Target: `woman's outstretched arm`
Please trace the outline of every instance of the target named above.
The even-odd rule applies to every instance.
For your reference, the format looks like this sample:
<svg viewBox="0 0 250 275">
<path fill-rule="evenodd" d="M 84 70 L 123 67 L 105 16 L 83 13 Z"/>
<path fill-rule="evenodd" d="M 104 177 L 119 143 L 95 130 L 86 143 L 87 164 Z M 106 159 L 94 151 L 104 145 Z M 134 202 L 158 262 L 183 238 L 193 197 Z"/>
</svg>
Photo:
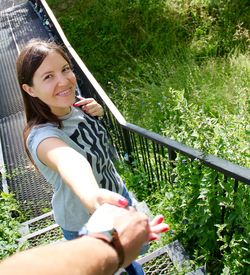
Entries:
<svg viewBox="0 0 250 275">
<path fill-rule="evenodd" d="M 78 197 L 82 203 L 88 210 L 90 213 L 94 212 L 97 208 L 99 206 L 105 202 L 113 204 L 119 206 L 123 206 L 123 207 L 127 205 L 127 200 L 120 195 L 116 193 L 99 187 L 93 174 L 92 169 L 87 159 L 75 150 L 69 146 L 63 141 L 58 138 L 51 137 L 44 140 L 39 144 L 37 151 L 38 156 L 41 162 L 43 163 L 53 170 L 59 173 L 63 180 L 72 190 Z"/>
</svg>

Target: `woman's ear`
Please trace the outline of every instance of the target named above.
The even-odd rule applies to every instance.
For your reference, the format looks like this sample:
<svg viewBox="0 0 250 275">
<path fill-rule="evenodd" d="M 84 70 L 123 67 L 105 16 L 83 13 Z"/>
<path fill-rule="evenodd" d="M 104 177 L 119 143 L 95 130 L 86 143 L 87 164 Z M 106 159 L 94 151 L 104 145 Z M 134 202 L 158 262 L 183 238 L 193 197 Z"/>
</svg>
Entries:
<svg viewBox="0 0 250 275">
<path fill-rule="evenodd" d="M 36 96 L 33 91 L 33 88 L 27 84 L 22 84 L 22 89 L 30 95 L 30 96 L 35 97 L 36 97 Z"/>
</svg>

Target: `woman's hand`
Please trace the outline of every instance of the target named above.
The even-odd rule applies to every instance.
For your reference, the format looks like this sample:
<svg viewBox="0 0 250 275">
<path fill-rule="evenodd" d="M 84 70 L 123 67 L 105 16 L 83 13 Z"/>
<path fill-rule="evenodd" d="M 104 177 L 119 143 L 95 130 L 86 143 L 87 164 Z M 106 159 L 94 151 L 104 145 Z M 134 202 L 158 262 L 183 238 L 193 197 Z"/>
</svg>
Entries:
<svg viewBox="0 0 250 275">
<path fill-rule="evenodd" d="M 156 215 L 153 220 L 149 223 L 150 227 L 150 232 L 148 241 L 153 241 L 158 239 L 158 235 L 161 233 L 167 232 L 170 229 L 168 225 L 164 223 L 164 216 L 162 215 Z"/>
<path fill-rule="evenodd" d="M 102 106 L 98 103 L 96 101 L 94 98 L 84 98 L 80 96 L 78 96 L 76 97 L 80 100 L 73 104 L 73 106 L 77 107 L 81 107 L 82 110 L 86 113 L 91 116 L 95 116 L 100 117 L 104 115 L 104 111 Z"/>
<path fill-rule="evenodd" d="M 95 192 L 94 197 L 94 205 L 95 209 L 98 209 L 101 205 L 106 204 L 108 204 L 120 207 L 127 207 L 128 205 L 128 200 L 124 197 L 121 195 L 117 193 L 106 189 L 100 188 Z"/>
<path fill-rule="evenodd" d="M 126 207 L 128 210 L 128 200 L 119 194 L 108 190 L 100 188 L 96 193 L 95 196 L 95 209 L 100 209 L 98 208 L 105 209 L 100 211 L 100 210 L 96 211 L 99 212 L 104 211 L 103 215 L 106 221 L 105 214 L 106 208 L 113 208 L 113 213 L 115 218 L 116 213 L 120 213 L 118 207 L 122 207 L 122 208 Z M 158 239 L 158 235 L 169 230 L 169 226 L 168 225 L 164 223 L 164 216 L 162 215 L 158 215 L 153 218 L 153 220 L 149 222 L 149 234 L 147 242 L 148 241 L 153 241 Z M 134 207 L 129 207 L 129 208 L 133 208 Z M 112 217 L 111 215 L 111 219 L 112 221 Z"/>
</svg>

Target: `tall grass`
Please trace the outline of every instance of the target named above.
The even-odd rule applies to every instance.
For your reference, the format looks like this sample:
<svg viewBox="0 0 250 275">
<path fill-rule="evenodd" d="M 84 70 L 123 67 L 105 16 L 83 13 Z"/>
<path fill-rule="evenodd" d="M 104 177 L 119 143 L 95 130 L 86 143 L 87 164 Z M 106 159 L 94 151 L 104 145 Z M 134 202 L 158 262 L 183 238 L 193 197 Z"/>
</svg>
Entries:
<svg viewBox="0 0 250 275">
<path fill-rule="evenodd" d="M 134 110 L 140 110 L 143 106 L 142 98 L 151 98 L 153 102 L 157 100 L 157 86 L 164 91 L 169 89 L 184 90 L 186 99 L 192 103 L 196 103 L 214 116 L 218 116 L 226 107 L 231 113 L 238 112 L 238 97 L 242 90 L 249 95 L 249 61 L 250 37 L 249 33 L 250 23 L 250 9 L 246 0 L 238 1 L 212 1 L 202 0 L 190 1 L 137 0 L 131 1 L 108 0 L 68 1 L 49 0 L 48 2 L 52 7 L 68 38 L 83 60 L 97 79 L 119 107 L 126 117 L 132 122 L 145 126 L 140 119 L 133 116 Z M 126 104 L 131 95 L 132 100 Z M 133 98 L 138 95 L 138 101 Z M 142 87 L 147 87 L 148 92 Z M 152 108 L 152 114 L 156 108 Z"/>
</svg>

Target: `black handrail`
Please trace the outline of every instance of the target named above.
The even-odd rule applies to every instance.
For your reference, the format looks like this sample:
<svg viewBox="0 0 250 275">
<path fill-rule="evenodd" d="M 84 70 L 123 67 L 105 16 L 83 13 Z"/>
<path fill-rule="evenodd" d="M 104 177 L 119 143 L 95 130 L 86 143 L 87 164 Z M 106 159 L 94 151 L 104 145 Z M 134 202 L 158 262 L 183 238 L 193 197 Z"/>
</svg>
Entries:
<svg viewBox="0 0 250 275">
<path fill-rule="evenodd" d="M 199 159 L 205 165 L 214 169 L 222 173 L 227 176 L 250 185 L 250 169 L 232 163 L 224 159 L 219 158 L 210 154 L 205 154 L 198 150 L 192 148 L 173 140 L 150 131 L 144 129 L 138 126 L 134 125 L 130 123 L 126 123 L 123 127 L 129 131 L 131 131 L 140 135 L 155 142 L 156 143 L 167 147 L 170 151 L 175 152 L 179 152 L 187 156 L 192 159 Z M 169 159 L 174 161 L 175 157 Z"/>
</svg>

